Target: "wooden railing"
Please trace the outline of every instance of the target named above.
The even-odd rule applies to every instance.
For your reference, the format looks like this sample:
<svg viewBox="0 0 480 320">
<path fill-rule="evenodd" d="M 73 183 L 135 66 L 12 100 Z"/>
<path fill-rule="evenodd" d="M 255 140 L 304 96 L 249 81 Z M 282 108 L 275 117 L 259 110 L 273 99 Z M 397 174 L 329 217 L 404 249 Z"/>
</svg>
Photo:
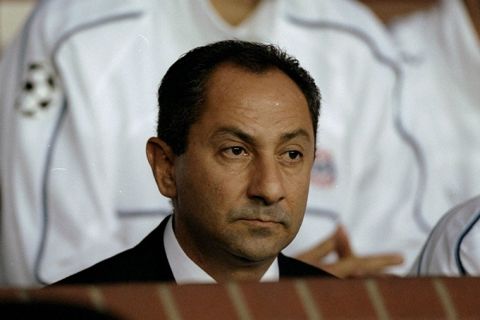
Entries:
<svg viewBox="0 0 480 320">
<path fill-rule="evenodd" d="M 0 289 L 0 318 L 4 312 L 16 311 L 40 316 L 41 312 L 48 317 L 57 307 L 75 305 L 100 313 L 107 313 L 121 319 L 288 319 L 480 319 L 480 278 L 372 278 L 368 279 L 337 280 L 333 279 L 295 279 L 272 283 L 232 283 L 217 285 L 132 284 L 124 284 L 100 286 L 77 286 L 51 287 L 40 289 Z M 38 308 L 44 304 L 50 308 Z M 62 314 L 69 320 L 66 313 Z"/>
</svg>

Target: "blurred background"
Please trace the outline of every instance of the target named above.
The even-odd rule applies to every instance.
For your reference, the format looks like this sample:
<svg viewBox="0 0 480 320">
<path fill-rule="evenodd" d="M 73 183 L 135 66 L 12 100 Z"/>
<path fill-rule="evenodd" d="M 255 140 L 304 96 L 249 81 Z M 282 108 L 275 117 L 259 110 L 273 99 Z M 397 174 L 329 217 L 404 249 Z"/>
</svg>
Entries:
<svg viewBox="0 0 480 320">
<path fill-rule="evenodd" d="M 37 0 L 0 0 L 0 56 L 4 48 L 13 35 L 18 31 L 34 4 Z M 400 15 L 406 14 L 412 11 L 427 7 L 437 1 L 433 0 L 362 0 L 361 2 L 367 4 L 383 21 L 387 21 L 393 17 Z"/>
</svg>

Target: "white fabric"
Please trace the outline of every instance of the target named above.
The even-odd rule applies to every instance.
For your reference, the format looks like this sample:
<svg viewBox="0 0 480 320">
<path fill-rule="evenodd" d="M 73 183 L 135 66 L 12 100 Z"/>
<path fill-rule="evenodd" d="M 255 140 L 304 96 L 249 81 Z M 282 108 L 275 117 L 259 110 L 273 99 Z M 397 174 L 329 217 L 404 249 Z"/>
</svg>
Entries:
<svg viewBox="0 0 480 320">
<path fill-rule="evenodd" d="M 229 27 L 215 14 L 207 0 L 148 0 L 142 1 L 92 0 L 72 1 L 52 0 L 40 2 L 23 31 L 6 52 L 0 67 L 0 185 L 2 190 L 1 257 L 2 280 L 4 284 L 27 286 L 53 282 L 136 244 L 170 212 L 170 203 L 159 195 L 144 155 L 146 138 L 155 134 L 156 89 L 166 69 L 182 54 L 193 47 L 217 40 L 235 38 L 276 43 L 298 58 L 316 80 L 322 92 L 323 108 L 320 123 L 317 159 L 313 173 L 307 213 L 299 235 L 285 252 L 290 255 L 309 248 L 328 235 L 338 221 L 344 223 L 351 234 L 354 247 L 360 254 L 399 251 L 414 256 L 424 240 L 403 238 L 416 227 L 411 217 L 413 203 L 419 182 L 417 165 L 411 145 L 403 139 L 397 124 L 395 97 L 398 87 L 399 74 L 394 65 L 396 55 L 380 23 L 359 3 L 341 0 L 266 0 L 254 15 L 238 28 Z M 21 93 L 28 63 L 39 62 L 54 71 L 60 86 L 52 95 L 52 104 L 45 108 L 37 107 Z"/>
<path fill-rule="evenodd" d="M 430 235 L 422 251 L 416 260 L 410 272 L 410 276 L 480 276 L 480 195 L 448 211 L 437 224 Z"/>
<path fill-rule="evenodd" d="M 480 193 L 480 105 L 480 43 L 463 3 L 459 0 L 441 0 L 439 4 L 431 9 L 400 20 L 391 25 L 391 31 L 404 58 L 404 82 L 402 115 L 406 129 L 410 132 L 420 148 L 420 156 L 424 165 L 425 183 L 423 196 L 416 214 L 421 229 L 415 228 L 404 234 L 412 240 L 423 237 L 421 230 L 429 231 L 444 213 L 453 207 Z"/>
<path fill-rule="evenodd" d="M 200 283 L 216 283 L 216 281 L 207 273 L 192 261 L 186 254 L 181 247 L 174 233 L 172 219 L 171 217 L 167 224 L 164 235 L 164 245 L 167 258 L 177 284 Z M 279 280 L 279 272 L 278 259 L 275 259 L 273 263 L 262 277 L 260 282 L 274 282 Z"/>
</svg>

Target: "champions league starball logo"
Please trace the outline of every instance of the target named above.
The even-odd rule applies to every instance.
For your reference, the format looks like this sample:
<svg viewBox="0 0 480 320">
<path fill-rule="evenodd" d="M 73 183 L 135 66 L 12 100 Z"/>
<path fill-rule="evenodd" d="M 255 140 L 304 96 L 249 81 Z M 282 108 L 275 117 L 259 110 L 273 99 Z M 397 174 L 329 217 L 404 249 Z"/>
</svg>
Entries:
<svg viewBox="0 0 480 320">
<path fill-rule="evenodd" d="M 23 115 L 31 117 L 38 113 L 39 111 L 47 109 L 51 105 L 57 90 L 57 83 L 55 74 L 51 68 L 45 63 L 31 63 L 28 67 L 25 77 L 25 79 L 22 85 L 20 94 L 17 100 L 16 107 Z"/>
<path fill-rule="evenodd" d="M 337 171 L 333 157 L 329 151 L 324 149 L 318 149 L 316 153 L 316 158 L 312 169 L 311 178 L 311 182 L 315 185 L 322 188 L 333 187 L 336 182 L 337 175 Z"/>
</svg>

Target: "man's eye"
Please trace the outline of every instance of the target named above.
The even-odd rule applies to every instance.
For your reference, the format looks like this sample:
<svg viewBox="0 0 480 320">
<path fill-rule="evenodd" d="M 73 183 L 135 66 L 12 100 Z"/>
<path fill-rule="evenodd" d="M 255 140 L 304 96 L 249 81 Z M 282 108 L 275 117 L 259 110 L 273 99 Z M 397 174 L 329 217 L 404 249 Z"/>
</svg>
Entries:
<svg viewBox="0 0 480 320">
<path fill-rule="evenodd" d="M 302 159 L 303 155 L 301 152 L 294 150 L 290 150 L 292 151 L 287 151 L 284 155 L 288 161 L 297 161 Z"/>
<path fill-rule="evenodd" d="M 247 155 L 247 151 L 242 147 L 231 147 L 224 149 L 222 152 L 228 156 L 233 157 L 237 157 Z"/>
</svg>

